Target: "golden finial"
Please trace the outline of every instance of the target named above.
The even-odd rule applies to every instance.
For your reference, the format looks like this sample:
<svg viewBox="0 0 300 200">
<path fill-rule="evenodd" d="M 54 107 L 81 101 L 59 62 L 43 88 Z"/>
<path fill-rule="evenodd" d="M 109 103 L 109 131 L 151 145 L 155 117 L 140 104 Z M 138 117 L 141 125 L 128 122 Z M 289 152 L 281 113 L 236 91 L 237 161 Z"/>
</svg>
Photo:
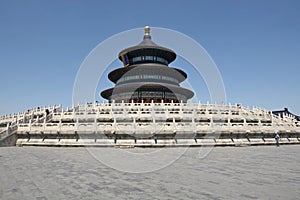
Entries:
<svg viewBox="0 0 300 200">
<path fill-rule="evenodd" d="M 144 27 L 145 33 L 145 35 L 150 35 L 150 26 L 146 26 Z"/>
</svg>

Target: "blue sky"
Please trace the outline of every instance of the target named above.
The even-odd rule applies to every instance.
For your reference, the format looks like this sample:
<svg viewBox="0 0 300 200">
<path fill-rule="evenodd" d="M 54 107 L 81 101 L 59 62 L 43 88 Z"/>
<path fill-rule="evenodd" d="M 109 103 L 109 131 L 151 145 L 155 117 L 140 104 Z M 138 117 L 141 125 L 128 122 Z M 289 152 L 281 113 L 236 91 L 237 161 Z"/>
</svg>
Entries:
<svg viewBox="0 0 300 200">
<path fill-rule="evenodd" d="M 220 71 L 225 85 L 228 102 L 241 103 L 246 106 L 259 106 L 272 110 L 287 107 L 296 114 L 300 114 L 299 74 L 300 70 L 300 1 L 277 0 L 267 1 L 254 0 L 198 1 L 124 1 L 34 0 L 0 0 L 0 67 L 1 71 L 0 88 L 1 92 L 0 109 L 0 115 L 26 110 L 38 106 L 58 104 L 62 103 L 64 107 L 72 105 L 72 90 L 77 71 L 89 52 L 102 41 L 115 34 L 126 30 L 145 26 L 162 27 L 179 31 L 193 38 L 203 46 L 213 59 Z M 200 100 L 205 102 L 208 100 L 207 91 L 199 89 L 196 94 Z M 109 80 L 105 80 L 99 88 L 105 88 L 110 86 Z M 122 65 L 116 62 L 112 69 Z M 185 66 L 176 66 L 184 70 Z"/>
</svg>

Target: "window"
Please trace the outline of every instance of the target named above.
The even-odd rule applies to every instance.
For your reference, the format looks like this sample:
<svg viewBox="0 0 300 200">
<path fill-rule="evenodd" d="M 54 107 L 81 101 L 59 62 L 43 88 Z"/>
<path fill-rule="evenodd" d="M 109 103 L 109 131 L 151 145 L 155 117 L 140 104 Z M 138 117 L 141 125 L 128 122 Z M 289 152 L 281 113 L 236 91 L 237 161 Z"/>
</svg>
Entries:
<svg viewBox="0 0 300 200">
<path fill-rule="evenodd" d="M 130 59 L 131 63 L 133 64 L 143 61 L 148 61 L 157 62 L 168 65 L 168 61 L 165 59 L 161 57 L 155 56 L 136 56 L 138 57 L 134 57 Z"/>
<path fill-rule="evenodd" d="M 125 75 L 119 79 L 117 83 L 120 83 L 128 81 L 137 80 L 135 81 L 140 81 L 144 79 L 157 80 L 162 80 L 167 82 L 176 83 L 174 84 L 179 84 L 179 81 L 176 79 L 175 78 L 161 75 L 153 74 L 143 74 L 141 75 L 137 75 L 125 76 Z"/>
</svg>

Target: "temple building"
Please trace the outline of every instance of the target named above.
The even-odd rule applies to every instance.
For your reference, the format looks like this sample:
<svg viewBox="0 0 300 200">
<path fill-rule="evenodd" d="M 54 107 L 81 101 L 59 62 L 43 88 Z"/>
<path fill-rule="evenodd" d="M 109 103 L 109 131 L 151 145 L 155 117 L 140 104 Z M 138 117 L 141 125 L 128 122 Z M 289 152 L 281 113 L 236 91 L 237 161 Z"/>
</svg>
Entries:
<svg viewBox="0 0 300 200">
<path fill-rule="evenodd" d="M 251 109 L 240 104 L 229 104 L 193 103 L 189 101 L 195 93 L 179 85 L 188 77 L 184 71 L 169 66 L 176 58 L 176 53 L 169 49 L 158 45 L 153 42 L 150 35 L 150 29 L 147 25 L 142 42 L 135 46 L 125 49 L 118 54 L 124 66 L 109 73 L 108 77 L 116 86 L 102 91 L 101 96 L 110 102 L 101 103 L 97 101 L 74 105 L 70 108 L 64 108 L 60 106 L 38 107 L 22 112 L 0 116 L 0 146 L 55 146 L 72 147 L 76 146 L 105 147 L 155 147 L 222 146 L 276 145 L 281 144 L 300 144 L 300 117 L 293 114 L 287 109 L 272 112 L 255 106 Z"/>
<path fill-rule="evenodd" d="M 150 33 L 150 26 L 145 26 L 145 34 L 142 42 L 135 46 L 125 49 L 119 53 L 119 58 L 123 63 L 124 67 L 115 70 L 109 73 L 108 78 L 116 84 L 114 88 L 110 88 L 100 93 L 102 97 L 110 101 L 121 102 L 121 101 L 128 102 L 134 101 L 135 102 L 160 102 L 162 101 L 168 103 L 175 102 L 187 102 L 187 100 L 193 97 L 194 93 L 187 89 L 180 87 L 180 83 L 184 81 L 187 78 L 187 74 L 183 71 L 179 69 L 167 66 L 176 59 L 176 53 L 170 49 L 157 45 L 152 41 Z"/>
</svg>

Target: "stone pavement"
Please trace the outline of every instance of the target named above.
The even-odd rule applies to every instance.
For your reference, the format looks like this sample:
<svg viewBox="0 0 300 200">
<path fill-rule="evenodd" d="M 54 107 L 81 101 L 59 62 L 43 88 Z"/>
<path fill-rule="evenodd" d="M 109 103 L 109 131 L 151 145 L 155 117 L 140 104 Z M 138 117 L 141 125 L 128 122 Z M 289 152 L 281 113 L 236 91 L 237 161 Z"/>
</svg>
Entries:
<svg viewBox="0 0 300 200">
<path fill-rule="evenodd" d="M 244 147 L 221 147 L 215 148 L 203 159 L 199 158 L 199 148 L 191 148 L 171 165 L 162 169 L 147 173 L 128 173 L 115 170 L 101 163 L 90 154 L 90 150 L 83 148 L 28 147 L 6 147 L 0 148 L 0 199 L 6 200 L 13 199 L 35 199 L 39 200 L 54 199 L 181 199 L 297 199 L 300 195 L 300 146 L 279 146 L 279 148 L 272 146 Z M 166 156 L 172 155 L 174 149 L 170 148 L 162 154 L 162 159 Z M 146 149 L 131 149 L 130 151 L 141 153 Z M 99 148 L 95 150 L 103 153 L 109 150 Z"/>
</svg>

